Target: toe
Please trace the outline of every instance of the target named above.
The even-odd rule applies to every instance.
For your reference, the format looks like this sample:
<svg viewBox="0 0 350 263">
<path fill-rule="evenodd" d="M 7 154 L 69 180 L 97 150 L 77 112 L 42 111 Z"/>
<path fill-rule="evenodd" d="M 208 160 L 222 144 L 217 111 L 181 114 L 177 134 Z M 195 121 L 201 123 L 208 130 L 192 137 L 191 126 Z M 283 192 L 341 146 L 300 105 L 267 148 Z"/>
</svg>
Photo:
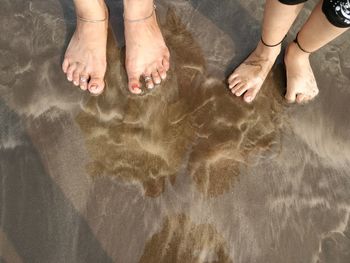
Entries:
<svg viewBox="0 0 350 263">
<path fill-rule="evenodd" d="M 134 73 L 130 73 L 128 77 L 128 87 L 130 92 L 134 94 L 138 94 L 142 93 L 140 79 L 140 75 L 142 75 L 136 72 L 132 72 Z"/>
<path fill-rule="evenodd" d="M 80 82 L 80 76 L 83 69 L 84 68 L 82 64 L 78 64 L 74 72 L 73 73 L 73 83 L 75 86 L 79 86 Z"/>
<path fill-rule="evenodd" d="M 312 96 L 305 96 L 304 101 L 303 99 L 303 103 L 306 103 L 311 101 L 314 97 Z"/>
<path fill-rule="evenodd" d="M 257 94 L 259 91 L 259 89 L 255 87 L 250 89 L 245 93 L 244 97 L 244 101 L 248 102 L 246 103 L 251 103 L 255 98 Z"/>
<path fill-rule="evenodd" d="M 162 64 L 164 69 L 166 70 L 164 71 L 168 71 L 170 67 L 170 64 L 169 59 L 170 58 L 166 57 L 164 58 L 163 59 Z"/>
<path fill-rule="evenodd" d="M 91 78 L 88 84 L 88 90 L 89 90 L 91 94 L 96 95 L 100 95 L 103 91 L 105 85 L 104 81 L 103 76 L 102 76 L 98 74 L 91 74 Z"/>
<path fill-rule="evenodd" d="M 234 79 L 238 77 L 238 74 L 234 72 L 229 76 L 228 81 L 229 83 L 233 81 Z"/>
<path fill-rule="evenodd" d="M 146 87 L 149 89 L 153 89 L 154 87 L 154 83 L 152 79 L 152 77 L 148 77 L 150 75 L 144 75 L 147 76 L 147 77 L 145 77 Z"/>
<path fill-rule="evenodd" d="M 79 85 L 82 90 L 87 90 L 88 80 L 89 80 L 89 76 L 86 72 L 82 72 L 80 75 L 79 80 Z"/>
<path fill-rule="evenodd" d="M 234 94 L 244 85 L 246 84 L 241 82 L 237 84 L 231 89 L 231 92 Z"/>
<path fill-rule="evenodd" d="M 241 82 L 241 79 L 239 77 L 235 77 L 237 78 L 231 79 L 233 80 L 229 82 L 229 88 L 232 89 Z"/>
<path fill-rule="evenodd" d="M 247 84 L 245 84 L 241 86 L 235 93 L 236 96 L 240 96 L 248 90 L 248 88 L 249 88 Z"/>
<path fill-rule="evenodd" d="M 73 79 L 73 74 L 77 66 L 77 64 L 76 63 L 72 63 L 72 65 L 71 63 L 67 70 L 67 73 L 66 73 L 68 81 L 72 81 Z"/>
<path fill-rule="evenodd" d="M 162 80 L 165 80 L 166 78 L 166 71 L 162 65 L 158 65 L 157 70 L 159 75 Z"/>
<path fill-rule="evenodd" d="M 157 85 L 159 85 L 161 82 L 161 78 L 158 72 L 159 71 L 155 71 L 150 75 L 152 75 L 153 83 Z"/>
<path fill-rule="evenodd" d="M 306 96 L 303 94 L 297 94 L 296 98 L 296 102 L 299 104 L 303 103 L 306 99 Z"/>
<path fill-rule="evenodd" d="M 152 73 L 151 68 L 147 68 L 149 69 L 146 69 L 142 75 L 144 79 L 146 87 L 149 89 L 153 89 L 155 85 L 153 81 L 153 80 L 152 76 L 153 77 Z"/>
<path fill-rule="evenodd" d="M 63 61 L 62 65 L 62 69 L 64 73 L 67 73 L 67 70 L 69 66 L 69 61 L 66 57 Z"/>
<path fill-rule="evenodd" d="M 288 101 L 286 102 L 293 103 L 294 103 L 296 99 L 296 91 L 287 87 L 287 91 L 285 97 L 285 99 Z"/>
</svg>

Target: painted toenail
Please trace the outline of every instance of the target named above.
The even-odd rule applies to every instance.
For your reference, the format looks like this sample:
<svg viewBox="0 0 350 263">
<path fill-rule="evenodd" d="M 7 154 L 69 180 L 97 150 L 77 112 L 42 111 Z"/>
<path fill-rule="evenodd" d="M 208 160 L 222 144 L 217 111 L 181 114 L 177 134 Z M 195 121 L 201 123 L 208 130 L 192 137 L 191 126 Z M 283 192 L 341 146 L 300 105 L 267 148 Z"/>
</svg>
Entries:
<svg viewBox="0 0 350 263">
<path fill-rule="evenodd" d="M 139 88 L 139 85 L 137 84 L 134 84 L 130 87 L 134 90 Z"/>
</svg>

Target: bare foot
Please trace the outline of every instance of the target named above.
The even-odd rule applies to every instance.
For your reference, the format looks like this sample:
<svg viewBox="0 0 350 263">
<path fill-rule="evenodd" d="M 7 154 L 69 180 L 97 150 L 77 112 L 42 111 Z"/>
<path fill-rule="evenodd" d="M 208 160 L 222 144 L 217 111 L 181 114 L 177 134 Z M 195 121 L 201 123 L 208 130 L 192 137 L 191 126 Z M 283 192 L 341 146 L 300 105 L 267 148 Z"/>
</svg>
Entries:
<svg viewBox="0 0 350 263">
<path fill-rule="evenodd" d="M 151 89 L 152 88 L 166 78 L 166 73 L 169 69 L 169 60 L 170 56 L 169 51 L 165 43 L 157 22 L 155 11 L 151 5 L 146 8 L 140 8 L 140 6 L 135 6 L 135 2 L 130 1 L 129 6 L 125 5 L 125 29 L 126 51 L 126 68 L 128 76 L 128 86 L 130 91 L 135 94 L 139 94 L 143 91 L 141 90 L 140 77 L 145 76 L 147 88 Z M 147 19 L 136 22 L 128 21 L 147 17 Z"/>
<path fill-rule="evenodd" d="M 105 85 L 104 81 L 104 77 L 106 70 L 106 49 L 107 41 L 108 19 L 108 14 L 106 6 L 104 5 L 89 6 L 89 12 L 84 11 L 80 13 L 78 9 L 77 12 L 80 17 L 92 20 L 99 20 L 101 21 L 89 22 L 85 21 L 78 18 L 75 32 L 71 39 L 68 47 L 66 51 L 64 60 L 62 66 L 63 71 L 67 75 L 67 79 L 74 82 L 72 83 L 76 86 L 80 86 L 81 90 L 89 90 L 92 94 L 97 95 L 103 91 Z"/>
<path fill-rule="evenodd" d="M 285 97 L 288 102 L 294 103 L 295 101 L 298 103 L 305 103 L 316 97 L 319 92 L 315 78 L 309 61 L 309 53 L 304 52 L 298 47 L 296 43 L 292 42 L 287 48 L 284 60 L 285 60 L 286 69 L 287 73 L 287 91 Z"/>
<path fill-rule="evenodd" d="M 231 90 L 231 92 L 237 96 L 244 94 L 244 100 L 248 103 L 252 102 L 255 98 L 262 85 L 271 69 L 277 57 L 281 50 L 281 45 L 273 47 L 264 46 L 260 40 L 257 47 L 249 56 L 230 76 L 228 80 L 229 87 Z"/>
</svg>

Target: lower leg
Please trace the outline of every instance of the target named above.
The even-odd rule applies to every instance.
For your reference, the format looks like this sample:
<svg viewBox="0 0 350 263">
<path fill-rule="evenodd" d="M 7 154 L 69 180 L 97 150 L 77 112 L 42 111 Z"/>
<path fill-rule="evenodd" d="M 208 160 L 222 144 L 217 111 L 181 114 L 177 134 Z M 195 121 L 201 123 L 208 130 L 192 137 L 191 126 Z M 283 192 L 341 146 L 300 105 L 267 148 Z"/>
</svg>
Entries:
<svg viewBox="0 0 350 263">
<path fill-rule="evenodd" d="M 310 53 L 316 51 L 346 31 L 348 29 L 335 26 L 329 22 L 329 21 L 322 10 L 323 1 L 320 1 L 313 11 L 309 18 L 300 31 L 297 37 L 297 43 L 293 42 L 288 46 L 285 58 L 285 60 L 287 71 L 287 88 L 286 99 L 291 102 L 297 101 L 298 103 L 305 102 L 315 97 L 318 93 L 318 88 L 310 64 L 309 59 Z"/>
<path fill-rule="evenodd" d="M 303 7 L 304 3 L 294 4 L 293 5 L 281 3 L 281 1 L 273 0 L 266 0 L 266 3 L 264 13 L 262 32 L 262 38 L 264 42 L 270 45 L 276 44 L 283 40 L 283 39 L 288 32 L 293 23 Z M 293 2 L 292 0 L 288 2 Z"/>
<path fill-rule="evenodd" d="M 261 87 L 267 75 L 271 69 L 281 49 L 281 45 L 279 45 L 287 33 L 303 6 L 303 3 L 290 5 L 284 4 L 277 0 L 266 0 L 262 30 L 262 39 L 258 44 L 255 50 L 251 54 L 231 75 L 228 81 L 231 92 L 237 96 L 240 96 L 245 93 L 244 98 L 245 102 L 250 102 L 254 99 Z"/>
<path fill-rule="evenodd" d="M 107 40 L 108 14 L 107 9 L 103 0 L 74 0 L 74 2 L 77 18 L 77 22 L 76 29 L 67 48 L 62 66 L 63 71 L 65 72 L 69 81 L 73 81 L 74 85 L 79 86 L 84 90 L 88 89 L 91 93 L 96 94 L 101 93 L 104 87 L 104 77 L 106 69 L 106 46 Z"/>
<path fill-rule="evenodd" d="M 104 0 L 73 0 L 75 8 L 76 14 L 77 16 L 92 20 L 97 19 L 102 19 L 106 17 L 106 6 Z"/>
<path fill-rule="evenodd" d="M 144 77 L 148 88 L 152 88 L 166 78 L 166 73 L 169 68 L 169 57 L 170 55 L 158 25 L 156 15 L 154 8 L 153 0 L 124 0 L 124 18 L 125 30 L 126 52 L 126 68 L 128 76 L 128 83 L 129 90 L 133 93 L 138 94 L 142 93 L 140 81 L 140 76 Z"/>
<path fill-rule="evenodd" d="M 298 40 L 301 46 L 306 50 L 310 52 L 314 52 L 316 51 L 345 32 L 349 28 L 343 27 L 338 27 L 330 23 L 326 16 L 322 10 L 323 1 L 320 1 L 313 11 L 309 18 L 300 31 L 298 35 Z"/>
</svg>

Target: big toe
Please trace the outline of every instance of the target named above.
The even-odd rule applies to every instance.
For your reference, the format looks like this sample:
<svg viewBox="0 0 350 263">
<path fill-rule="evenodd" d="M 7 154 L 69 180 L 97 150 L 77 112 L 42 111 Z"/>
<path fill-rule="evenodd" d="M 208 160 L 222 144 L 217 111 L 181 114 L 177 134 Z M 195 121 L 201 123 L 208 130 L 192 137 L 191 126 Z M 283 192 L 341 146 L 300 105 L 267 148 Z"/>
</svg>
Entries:
<svg viewBox="0 0 350 263">
<path fill-rule="evenodd" d="M 128 85 L 129 91 L 134 94 L 141 94 L 142 92 L 141 88 L 141 84 L 139 80 L 140 76 L 141 75 L 136 74 L 129 76 Z"/>
<path fill-rule="evenodd" d="M 286 99 L 288 103 L 294 103 L 296 99 L 296 91 L 292 89 L 287 87 L 287 91 L 285 95 L 285 99 Z"/>
<path fill-rule="evenodd" d="M 244 98 L 243 96 L 245 102 L 250 103 L 255 99 L 257 94 L 259 91 L 259 89 L 255 87 L 250 89 L 244 94 Z"/>
<path fill-rule="evenodd" d="M 91 78 L 88 85 L 88 89 L 91 94 L 95 95 L 99 95 L 103 92 L 105 85 L 105 83 L 103 77 L 97 76 L 91 76 Z"/>
</svg>

